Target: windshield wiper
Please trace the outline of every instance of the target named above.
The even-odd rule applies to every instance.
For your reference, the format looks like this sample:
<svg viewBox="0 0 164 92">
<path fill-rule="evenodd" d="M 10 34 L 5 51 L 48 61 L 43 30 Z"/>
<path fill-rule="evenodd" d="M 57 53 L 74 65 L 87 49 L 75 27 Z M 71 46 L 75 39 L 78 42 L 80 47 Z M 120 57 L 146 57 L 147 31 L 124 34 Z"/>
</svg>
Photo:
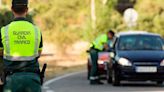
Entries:
<svg viewBox="0 0 164 92">
<path fill-rule="evenodd" d="M 149 48 L 141 48 L 136 50 L 161 50 L 163 49 L 159 49 Z"/>
</svg>

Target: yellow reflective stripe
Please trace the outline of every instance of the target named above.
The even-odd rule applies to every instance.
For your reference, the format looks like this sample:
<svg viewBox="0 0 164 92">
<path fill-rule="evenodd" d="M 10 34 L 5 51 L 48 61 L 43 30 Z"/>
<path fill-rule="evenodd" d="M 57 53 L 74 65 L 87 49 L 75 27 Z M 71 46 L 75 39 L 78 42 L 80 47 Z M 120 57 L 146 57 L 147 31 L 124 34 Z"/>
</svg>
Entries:
<svg viewBox="0 0 164 92">
<path fill-rule="evenodd" d="M 9 37 L 9 26 L 8 24 L 5 28 L 5 37 L 6 41 L 5 39 L 6 43 L 5 41 L 6 45 L 5 44 L 6 47 L 6 54 L 9 55 L 10 55 L 10 50 Z"/>
</svg>

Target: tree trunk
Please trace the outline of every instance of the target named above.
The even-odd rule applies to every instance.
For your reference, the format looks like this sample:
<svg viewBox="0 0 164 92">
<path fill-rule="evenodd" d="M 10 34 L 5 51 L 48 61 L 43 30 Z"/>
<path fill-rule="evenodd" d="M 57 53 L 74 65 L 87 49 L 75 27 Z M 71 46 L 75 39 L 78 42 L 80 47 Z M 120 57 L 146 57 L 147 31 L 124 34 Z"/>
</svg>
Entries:
<svg viewBox="0 0 164 92">
<path fill-rule="evenodd" d="M 91 15 L 92 27 L 94 31 L 96 27 L 96 20 L 95 7 L 95 0 L 91 0 Z"/>
<path fill-rule="evenodd" d="M 106 5 L 108 0 L 102 0 L 103 5 Z"/>
<path fill-rule="evenodd" d="M 0 9 L 2 6 L 2 0 L 0 0 Z"/>
</svg>

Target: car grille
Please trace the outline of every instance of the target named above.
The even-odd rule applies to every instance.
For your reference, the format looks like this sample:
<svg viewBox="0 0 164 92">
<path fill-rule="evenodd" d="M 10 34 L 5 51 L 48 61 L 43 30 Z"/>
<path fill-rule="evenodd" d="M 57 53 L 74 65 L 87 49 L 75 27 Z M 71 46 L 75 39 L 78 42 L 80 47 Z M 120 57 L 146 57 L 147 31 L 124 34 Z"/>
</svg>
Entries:
<svg viewBox="0 0 164 92">
<path fill-rule="evenodd" d="M 134 62 L 136 63 L 132 63 L 136 66 L 157 66 L 158 64 L 159 63 L 149 62 Z"/>
</svg>

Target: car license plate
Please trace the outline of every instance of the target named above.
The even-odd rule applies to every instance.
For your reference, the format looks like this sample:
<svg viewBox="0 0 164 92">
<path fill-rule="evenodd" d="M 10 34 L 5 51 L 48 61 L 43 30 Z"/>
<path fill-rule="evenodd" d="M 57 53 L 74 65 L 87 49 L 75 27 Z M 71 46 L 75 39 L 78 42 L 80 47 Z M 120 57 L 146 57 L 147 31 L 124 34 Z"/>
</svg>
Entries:
<svg viewBox="0 0 164 92">
<path fill-rule="evenodd" d="M 151 67 L 138 67 L 136 68 L 136 72 L 141 73 L 153 73 L 157 72 L 157 67 L 153 67 L 149 66 Z"/>
</svg>

